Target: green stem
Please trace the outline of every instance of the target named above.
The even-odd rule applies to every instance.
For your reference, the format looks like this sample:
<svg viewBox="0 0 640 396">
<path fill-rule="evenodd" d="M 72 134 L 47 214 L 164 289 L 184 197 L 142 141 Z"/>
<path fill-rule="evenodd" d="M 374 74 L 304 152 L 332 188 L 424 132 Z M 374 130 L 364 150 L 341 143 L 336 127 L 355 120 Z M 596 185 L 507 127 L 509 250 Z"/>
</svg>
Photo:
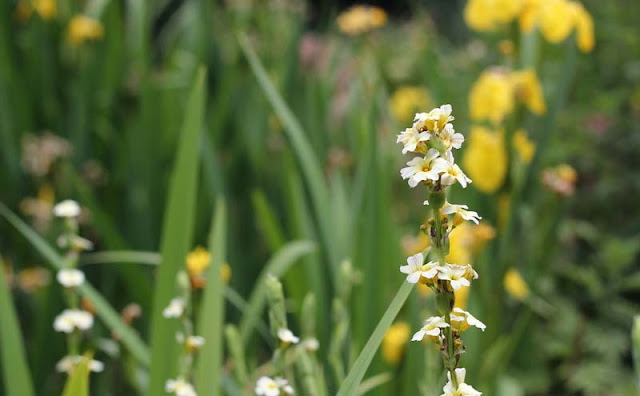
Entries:
<svg viewBox="0 0 640 396">
<path fill-rule="evenodd" d="M 451 323 L 450 312 L 445 312 L 445 320 L 449 326 L 445 330 L 445 334 L 447 346 L 448 362 L 448 366 L 447 368 L 450 373 L 451 380 L 454 387 L 456 390 L 458 387 L 458 383 L 457 378 L 455 374 L 456 362 L 454 354 L 454 345 L 452 327 Z"/>
</svg>

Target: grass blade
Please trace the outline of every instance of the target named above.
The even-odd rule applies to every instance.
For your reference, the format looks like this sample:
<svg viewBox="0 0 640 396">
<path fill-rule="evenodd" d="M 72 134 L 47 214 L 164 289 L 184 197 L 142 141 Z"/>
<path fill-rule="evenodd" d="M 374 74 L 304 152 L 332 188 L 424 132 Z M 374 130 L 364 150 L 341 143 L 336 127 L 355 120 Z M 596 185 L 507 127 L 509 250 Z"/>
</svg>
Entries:
<svg viewBox="0 0 640 396">
<path fill-rule="evenodd" d="M 224 200 L 219 199 L 216 206 L 215 215 L 210 236 L 209 247 L 211 258 L 211 265 L 208 270 L 206 287 L 204 291 L 203 302 L 200 310 L 197 334 L 206 336 L 206 342 L 199 353 L 195 369 L 195 381 L 198 395 L 220 395 L 223 353 L 224 300 L 224 287 L 221 276 L 221 268 L 225 260 L 226 230 L 226 211 Z"/>
<path fill-rule="evenodd" d="M 414 285 L 404 281 L 402 285 L 373 332 L 341 386 L 336 396 L 348 396 L 358 394 L 358 390 L 361 382 L 379 347 L 385 334 L 402 307 Z"/>
<path fill-rule="evenodd" d="M 89 383 L 90 369 L 89 365 L 92 358 L 85 356 L 81 361 L 81 362 L 74 367 L 68 378 L 63 391 L 62 396 L 89 396 Z"/>
<path fill-rule="evenodd" d="M 115 263 L 131 263 L 155 265 L 159 265 L 161 262 L 161 255 L 155 252 L 139 251 L 128 251 L 106 251 L 94 253 L 83 254 L 79 260 L 80 265 L 104 264 Z"/>
<path fill-rule="evenodd" d="M 30 396 L 34 395 L 34 390 L 23 344 L 17 316 L 13 304 L 13 300 L 4 275 L 2 259 L 0 257 L 0 359 L 5 387 L 6 396 Z"/>
<path fill-rule="evenodd" d="M 307 139 L 301 125 L 283 99 L 269 78 L 263 65 L 244 34 L 239 34 L 238 39 L 241 48 L 258 82 L 275 111 L 282 122 L 286 133 L 301 168 L 302 174 L 309 189 L 321 236 L 325 244 L 325 253 L 329 261 L 334 283 L 336 279 L 339 263 L 339 259 L 336 254 L 336 250 L 331 248 L 332 235 L 329 220 L 326 214 L 329 213 L 328 192 L 321 165 L 311 145 Z"/>
<path fill-rule="evenodd" d="M 265 302 L 266 296 L 265 280 L 268 274 L 278 277 L 285 273 L 295 262 L 303 256 L 310 253 L 315 250 L 315 244 L 309 241 L 294 241 L 287 244 L 274 255 L 265 266 L 256 281 L 256 286 L 249 299 L 248 305 L 240 323 L 240 330 L 242 342 L 245 347 L 257 323 L 260 319 Z"/>
<path fill-rule="evenodd" d="M 79 293 L 90 301 L 95 308 L 98 315 L 109 329 L 119 334 L 122 342 L 135 358 L 146 365 L 150 365 L 150 355 L 147 347 L 137 333 L 123 322 L 118 312 L 114 310 L 102 295 L 97 291 L 87 282 L 78 287 Z M 55 270 L 63 268 L 64 264 L 64 259 L 38 234 L 5 206 L 4 204 L 0 203 L 0 214 L 12 224 L 51 265 Z"/>
<path fill-rule="evenodd" d="M 174 339 L 177 328 L 175 321 L 167 321 L 162 315 L 162 310 L 176 294 L 176 274 L 183 266 L 191 243 L 195 218 L 195 209 L 198 174 L 200 133 L 202 128 L 206 95 L 205 87 L 206 73 L 205 68 L 200 68 L 198 72 L 188 100 L 180 137 L 180 142 L 171 180 L 164 220 L 161 247 L 162 262 L 158 271 L 154 296 L 151 323 L 151 354 L 158 358 L 152 359 L 148 394 L 155 395 L 163 394 L 165 381 L 175 374 L 176 368 L 177 344 Z"/>
</svg>

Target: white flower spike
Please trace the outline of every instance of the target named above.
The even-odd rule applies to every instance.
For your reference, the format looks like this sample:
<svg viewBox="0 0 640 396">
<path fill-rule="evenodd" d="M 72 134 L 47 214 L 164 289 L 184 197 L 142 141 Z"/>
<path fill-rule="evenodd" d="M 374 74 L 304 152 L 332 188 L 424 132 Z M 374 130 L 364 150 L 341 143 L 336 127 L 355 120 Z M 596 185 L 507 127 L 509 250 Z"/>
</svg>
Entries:
<svg viewBox="0 0 640 396">
<path fill-rule="evenodd" d="M 77 269 L 63 269 L 57 272 L 57 281 L 63 286 L 67 288 L 71 288 L 79 286 L 83 284 L 85 280 L 85 276 L 83 272 Z"/>
<path fill-rule="evenodd" d="M 64 200 L 54 206 L 53 210 L 53 214 L 57 217 L 68 218 L 74 218 L 79 216 L 81 211 L 79 204 L 75 201 L 71 200 Z"/>
</svg>

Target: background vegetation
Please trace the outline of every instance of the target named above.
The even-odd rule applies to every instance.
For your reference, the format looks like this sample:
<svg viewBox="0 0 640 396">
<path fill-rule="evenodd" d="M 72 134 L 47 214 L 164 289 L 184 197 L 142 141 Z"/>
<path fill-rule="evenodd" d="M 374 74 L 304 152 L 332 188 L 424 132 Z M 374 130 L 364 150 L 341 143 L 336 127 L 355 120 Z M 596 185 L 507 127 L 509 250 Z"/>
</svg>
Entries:
<svg viewBox="0 0 640 396">
<path fill-rule="evenodd" d="M 212 250 L 212 268 L 230 267 L 224 304 L 217 304 L 215 288 L 194 291 L 199 330 L 222 337 L 224 323 L 238 326 L 240 340 L 225 339 L 219 379 L 225 394 L 251 394 L 256 378 L 268 367 L 273 341 L 268 334 L 263 281 L 270 272 L 283 280 L 291 330 L 319 340 L 320 348 L 310 356 L 315 380 L 325 384 L 317 394 L 335 394 L 403 281 L 397 269 L 421 244 L 419 228 L 426 214 L 421 201 L 398 176 L 404 163 L 394 136 L 410 124 L 413 113 L 451 102 L 458 130 L 468 138 L 472 123 L 469 93 L 481 72 L 491 65 L 522 68 L 516 23 L 496 32 L 483 34 L 467 29 L 463 17 L 464 2 L 416 2 L 391 8 L 384 26 L 356 35 L 344 34 L 335 20 L 343 5 L 282 1 L 8 1 L 0 3 L 0 258 L 4 280 L 0 280 L 0 344 L 5 395 L 29 395 L 15 384 L 32 383 L 35 394 L 60 394 L 67 378 L 54 369 L 66 352 L 63 334 L 54 333 L 51 322 L 66 305 L 53 271 L 62 261 L 55 244 L 63 225 L 50 214 L 54 204 L 69 197 L 82 204 L 81 234 L 95 243 L 94 253 L 82 254 L 79 262 L 93 288 L 82 293 L 99 319 L 88 340 L 97 358 L 105 363 L 105 372 L 91 375 L 91 394 L 157 394 L 175 365 L 175 352 L 165 345 L 174 330 L 158 315 L 175 292 L 175 276 L 189 251 L 200 245 Z M 559 45 L 536 40 L 537 68 L 549 110 L 543 115 L 522 115 L 507 122 L 525 127 L 536 146 L 534 160 L 523 168 L 512 146 L 505 144 L 510 159 L 504 183 L 490 193 L 474 188 L 454 190 L 455 198 L 478 211 L 495 233 L 481 249 L 464 248 L 483 275 L 471 291 L 467 303 L 488 326 L 486 334 L 468 336 L 469 356 L 462 359 L 476 388 L 495 395 L 634 395 L 639 377 L 633 373 L 631 327 L 640 305 L 639 247 L 640 149 L 640 4 L 632 1 L 583 1 L 595 21 L 596 47 L 588 55 L 578 51 L 572 37 Z M 443 382 L 437 353 L 400 335 L 386 338 L 365 377 L 372 394 L 439 394 Z M 416 328 L 433 308 L 433 296 L 414 290 L 395 320 Z M 578 180 L 559 190 L 543 174 L 563 163 L 575 168 Z M 295 386 L 305 396 L 304 370 L 296 367 Z M 196 367 L 196 378 L 206 379 L 211 362 Z M 417 88 L 418 95 L 395 96 L 402 87 Z M 140 316 L 125 316 L 132 303 L 140 307 Z M 81 13 L 97 23 L 73 24 Z M 203 356 L 218 356 L 214 344 Z M 27 361 L 20 362 L 22 344 Z"/>
</svg>

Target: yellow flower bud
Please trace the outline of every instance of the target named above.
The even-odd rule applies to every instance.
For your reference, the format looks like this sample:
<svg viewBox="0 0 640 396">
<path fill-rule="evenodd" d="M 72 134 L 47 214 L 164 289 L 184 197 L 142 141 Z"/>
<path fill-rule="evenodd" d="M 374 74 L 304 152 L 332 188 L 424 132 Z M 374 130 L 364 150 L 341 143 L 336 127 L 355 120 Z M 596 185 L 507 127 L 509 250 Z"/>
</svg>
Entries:
<svg viewBox="0 0 640 396">
<path fill-rule="evenodd" d="M 416 113 L 426 108 L 432 107 L 430 96 L 427 90 L 418 87 L 406 86 L 401 86 L 392 95 L 389 101 L 390 110 L 397 121 L 402 122 L 410 122 Z"/>
<path fill-rule="evenodd" d="M 504 287 L 507 292 L 512 296 L 520 301 L 525 300 L 529 296 L 530 292 L 529 288 L 527 284 L 518 271 L 514 269 L 511 269 L 506 272 L 504 279 Z"/>
<path fill-rule="evenodd" d="M 513 145 L 518 156 L 524 164 L 529 164 L 531 161 L 535 153 L 536 147 L 535 143 L 528 139 L 526 130 L 520 129 L 515 132 L 513 139 Z"/>
<path fill-rule="evenodd" d="M 102 38 L 104 34 L 104 29 L 102 25 L 99 21 L 83 15 L 76 15 L 70 21 L 68 29 L 68 37 L 71 43 L 78 46 L 89 40 L 97 40 Z"/>
<path fill-rule="evenodd" d="M 485 127 L 475 126 L 471 128 L 469 142 L 469 146 L 463 158 L 463 164 L 466 172 L 473 181 L 473 185 L 480 191 L 489 194 L 493 193 L 499 189 L 502 185 L 507 171 L 507 154 L 504 145 L 503 131 L 499 130 L 494 132 Z"/>
<path fill-rule="evenodd" d="M 500 124 L 508 114 L 512 113 L 514 106 L 514 88 L 512 80 L 508 72 L 501 69 L 490 69 L 482 73 L 471 89 L 469 96 L 470 115 L 473 120 L 479 121 L 488 120 L 494 124 Z"/>
</svg>

